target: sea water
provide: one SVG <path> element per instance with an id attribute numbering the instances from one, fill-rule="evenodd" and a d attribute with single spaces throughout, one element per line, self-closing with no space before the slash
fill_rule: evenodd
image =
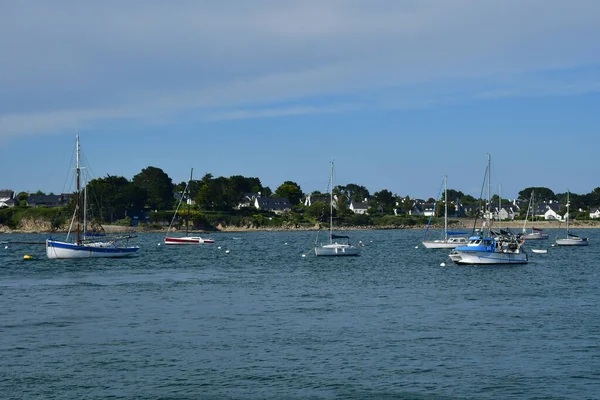
<path id="1" fill-rule="evenodd" d="M 353 241 L 365 243 L 361 257 L 314 257 L 315 232 L 215 233 L 215 245 L 187 246 L 163 246 L 161 234 L 140 234 L 133 242 L 142 248 L 135 257 L 120 259 L 46 260 L 43 245 L 4 244 L 0 249 L 0 399 L 366 399 L 600 399 L 600 230 L 580 230 L 591 238 L 589 247 L 552 247 L 552 240 L 527 243 L 525 247 L 548 248 L 548 254 L 531 254 L 528 265 L 483 267 L 456 266 L 447 258 L 448 250 L 424 249 L 422 230 L 350 231 Z M 3 240 L 41 242 L 44 235 L 3 235 Z M 24 253 L 35 256 L 33 260 L 23 260 Z"/>

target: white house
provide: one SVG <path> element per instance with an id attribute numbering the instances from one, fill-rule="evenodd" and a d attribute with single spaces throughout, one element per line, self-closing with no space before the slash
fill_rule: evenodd
<path id="1" fill-rule="evenodd" d="M 515 212 L 512 207 L 503 207 L 498 212 L 498 210 L 494 213 L 494 217 L 499 220 L 514 220 L 515 216 Z"/>
<path id="2" fill-rule="evenodd" d="M 546 210 L 543 216 L 545 220 L 555 220 L 562 221 L 564 217 L 558 214 L 559 209 L 559 205 L 558 202 L 554 201 L 550 201 L 549 203 L 545 204 Z"/>
<path id="3" fill-rule="evenodd" d="M 593 219 L 600 218 L 600 206 L 595 206 L 597 207 L 591 207 L 589 217 Z"/>
<path id="4" fill-rule="evenodd" d="M 16 201 L 14 198 L 14 191 L 10 190 L 1 190 L 0 193 L 0 208 L 10 207 L 14 207 L 16 205 Z"/>
<path id="5" fill-rule="evenodd" d="M 368 205 L 366 203 L 360 202 L 356 202 L 352 201 L 350 204 L 349 209 L 355 214 L 366 214 L 368 209 Z"/>
<path id="6" fill-rule="evenodd" d="M 274 212 L 278 214 L 292 210 L 291 209 L 291 205 L 289 199 L 285 198 L 273 197 L 259 197 L 255 199 L 255 208 L 262 210 L 270 211 Z"/>

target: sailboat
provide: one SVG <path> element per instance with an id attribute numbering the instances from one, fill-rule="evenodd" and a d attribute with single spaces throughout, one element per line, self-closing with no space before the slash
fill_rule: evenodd
<path id="1" fill-rule="evenodd" d="M 447 186 L 447 176 L 444 176 L 443 182 L 444 188 L 444 238 L 435 240 L 425 240 L 422 242 L 425 247 L 429 249 L 436 248 L 449 248 L 451 249 L 467 243 L 467 238 L 463 236 L 455 236 L 458 235 L 465 235 L 465 232 L 460 232 L 448 231 L 448 209 Z M 428 237 L 430 227 L 434 212 L 429 221 L 425 233 L 425 237 Z"/>
<path id="2" fill-rule="evenodd" d="M 491 157 L 488 153 L 487 179 L 488 187 L 488 198 L 483 216 L 484 220 L 481 229 L 473 234 L 466 245 L 457 247 L 449 254 L 450 259 L 457 264 L 482 265 L 507 264 L 524 264 L 528 262 L 528 255 L 522 248 L 522 242 L 518 240 L 517 236 L 508 230 L 491 228 L 492 221 L 490 189 L 490 175 Z"/>
<path id="3" fill-rule="evenodd" d="M 527 212 L 522 231 L 522 238 L 525 240 L 539 240 L 548 239 L 549 235 L 545 233 L 540 229 L 532 226 L 531 231 L 527 232 L 526 226 L 529 218 L 529 213 L 531 209 L 532 223 L 535 216 L 534 192 L 532 190 L 530 201 L 528 207 Z"/>
<path id="4" fill-rule="evenodd" d="M 330 183 L 330 194 L 329 237 L 328 243 L 322 244 L 319 246 L 315 246 L 315 256 L 356 256 L 360 254 L 361 248 L 350 244 L 349 240 L 349 236 L 343 235 L 337 235 L 333 234 L 333 187 L 334 165 L 334 161 L 331 162 Z"/>
<path id="5" fill-rule="evenodd" d="M 567 208 L 566 217 L 566 238 L 556 239 L 556 244 L 560 246 L 586 246 L 590 243 L 588 238 L 582 238 L 577 235 L 570 232 L 569 225 L 569 211 L 570 203 L 569 199 L 570 195 L 569 191 L 567 191 L 567 199 L 566 210 Z"/>
<path id="6" fill-rule="evenodd" d="M 167 231 L 167 234 L 164 240 L 165 245 L 182 245 L 205 244 L 215 244 L 214 240 L 209 238 L 203 238 L 199 236 L 190 236 L 189 227 L 190 206 L 190 202 L 186 200 L 187 206 L 187 211 L 185 221 L 186 231 L 185 236 L 169 236 L 179 209 L 188 192 L 189 186 L 192 181 L 193 167 L 190 174 L 190 178 L 186 185 L 179 201 L 177 207 Z"/>
<path id="7" fill-rule="evenodd" d="M 101 258 L 113 258 L 129 256 L 135 253 L 139 250 L 139 246 L 127 246 L 123 241 L 133 236 L 127 236 L 113 237 L 103 236 L 99 241 L 97 237 L 86 236 L 86 220 L 87 208 L 85 204 L 85 190 L 81 190 L 81 179 L 80 150 L 79 137 L 77 134 L 76 139 L 76 203 L 75 210 L 67 236 L 66 241 L 58 241 L 50 238 L 46 240 L 46 254 L 49 259 Z M 74 228 L 75 242 L 68 241 Z"/>

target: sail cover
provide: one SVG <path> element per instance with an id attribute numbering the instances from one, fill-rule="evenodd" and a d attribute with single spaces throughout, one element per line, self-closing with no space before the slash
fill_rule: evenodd
<path id="1" fill-rule="evenodd" d="M 334 239 L 349 239 L 349 236 L 343 235 L 339 235 L 331 234 L 331 238 Z"/>

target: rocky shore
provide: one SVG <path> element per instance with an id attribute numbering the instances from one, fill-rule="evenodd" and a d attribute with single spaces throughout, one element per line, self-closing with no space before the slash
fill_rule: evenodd
<path id="1" fill-rule="evenodd" d="M 12 230 L 6 226 L 0 225 L 0 234 L 19 233 L 33 233 L 66 232 L 67 227 L 61 227 L 53 231 L 51 224 L 46 221 L 42 221 L 24 220 L 18 229 Z M 217 225 L 217 232 L 241 232 L 264 231 L 315 231 L 320 228 L 316 225 L 290 225 L 278 227 L 258 227 L 244 226 L 242 227 Z M 103 228 L 106 233 L 131 233 L 154 232 L 166 232 L 166 227 L 159 228 L 146 226 L 138 227 L 111 225 L 104 225 Z M 377 230 L 400 229 L 425 229 L 427 225 L 419 225 L 405 226 L 401 225 L 379 226 L 361 226 L 343 227 L 342 230 Z M 449 221 L 449 228 L 453 230 L 471 230 L 476 222 L 474 219 L 466 218 L 457 218 Z M 600 228 L 600 221 L 586 220 L 588 221 L 570 221 L 570 226 L 577 229 L 586 228 Z M 565 224 L 557 221 L 536 221 L 534 226 L 541 229 L 561 228 L 565 228 Z M 523 228 L 523 221 L 518 221 L 503 221 L 493 225 L 497 227 L 508 228 L 514 230 Z M 432 229 L 440 229 L 444 227 L 439 225 L 432 225 Z M 529 223 L 526 225 L 530 228 L 533 224 Z M 477 221 L 479 227 L 481 221 Z"/>

